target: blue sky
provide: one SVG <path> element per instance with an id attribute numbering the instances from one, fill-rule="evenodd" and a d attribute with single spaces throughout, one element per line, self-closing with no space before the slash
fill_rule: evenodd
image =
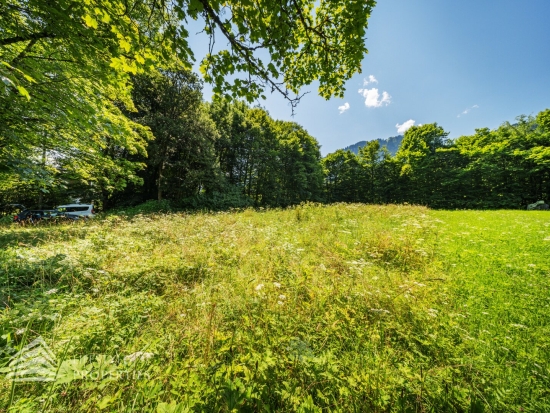
<path id="1" fill-rule="evenodd" d="M 317 95 L 315 87 L 308 88 L 311 92 L 303 98 L 292 118 L 290 106 L 279 96 L 274 94 L 261 103 L 275 119 L 292 120 L 300 124 L 321 143 L 323 155 L 362 140 L 369 140 L 398 135 L 398 125 L 422 124 L 436 122 L 450 132 L 451 138 L 474 133 L 475 128 L 486 127 L 495 128 L 505 121 L 512 121 L 520 114 L 533 115 L 550 106 L 550 0 L 525 0 L 521 2 L 506 0 L 465 0 L 459 1 L 437 0 L 380 0 L 370 17 L 366 43 L 369 50 L 362 63 L 363 74 L 357 74 L 347 82 L 345 98 L 326 100 Z M 208 100 L 212 94 L 207 85 L 203 93 Z M 191 38 L 191 44 L 199 41 L 199 37 Z M 197 57 L 203 57 L 198 49 Z"/>

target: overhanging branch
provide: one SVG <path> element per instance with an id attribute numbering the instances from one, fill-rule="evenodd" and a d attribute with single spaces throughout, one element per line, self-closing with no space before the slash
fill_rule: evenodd
<path id="1" fill-rule="evenodd" d="M 53 38 L 56 36 L 53 32 L 43 31 L 42 32 L 34 33 L 28 35 L 22 36 L 16 36 L 4 39 L 0 39 L 0 47 L 2 47 L 21 42 L 30 41 L 28 40 L 35 41 L 46 38 Z"/>

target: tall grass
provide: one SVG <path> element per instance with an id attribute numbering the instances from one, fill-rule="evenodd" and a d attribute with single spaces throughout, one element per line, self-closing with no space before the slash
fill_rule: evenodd
<path id="1" fill-rule="evenodd" d="M 326 206 L 304 205 L 292 209 L 206 214 L 117 215 L 79 225 L 45 228 L 2 227 L 0 235 L 0 298 L 5 304 L 0 315 L 1 343 L 0 363 L 7 364 L 15 351 L 41 335 L 59 358 L 58 381 L 45 383 L 16 383 L 10 398 L 11 381 L 0 381 L 0 403 L 13 411 L 75 411 L 228 412 L 232 411 L 369 412 L 537 412 L 550 411 L 549 352 L 550 214 L 543 212 L 446 212 L 406 206 L 339 205 Z"/>

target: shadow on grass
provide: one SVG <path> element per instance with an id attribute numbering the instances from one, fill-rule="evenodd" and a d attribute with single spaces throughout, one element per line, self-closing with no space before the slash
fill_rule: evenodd
<path id="1" fill-rule="evenodd" d="M 26 246 L 33 247 L 43 245 L 49 242 L 55 241 L 66 238 L 84 238 L 88 232 L 88 228 L 78 224 L 70 225 L 43 224 L 22 228 L 14 224 L 12 225 L 0 226 L 0 249 L 4 249 L 9 247 L 22 246 Z"/>

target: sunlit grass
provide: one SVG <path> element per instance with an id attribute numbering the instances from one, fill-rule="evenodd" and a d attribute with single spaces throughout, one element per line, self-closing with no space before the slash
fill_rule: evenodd
<path id="1" fill-rule="evenodd" d="M 363 411 L 367 412 L 468 411 L 549 411 L 550 277 L 550 215 L 546 212 L 491 211 L 431 211 L 420 207 L 348 205 L 319 206 L 307 205 L 291 209 L 208 214 L 184 214 L 113 216 L 81 225 L 45 228 L 2 227 L 0 235 L 0 298 L 7 304 L 0 316 L 4 365 L 15 350 L 41 334 L 63 364 L 58 383 L 0 383 L 0 402 L 16 411 L 82 411 Z M 109 372 L 104 374 L 97 357 L 108 360 Z"/>

